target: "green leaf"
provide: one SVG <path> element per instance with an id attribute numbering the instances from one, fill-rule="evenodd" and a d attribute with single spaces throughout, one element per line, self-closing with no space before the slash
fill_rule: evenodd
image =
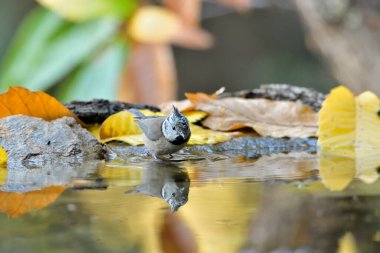
<path id="1" fill-rule="evenodd" d="M 121 17 L 123 18 L 128 16 L 134 10 L 137 5 L 137 0 L 37 0 L 40 4 L 54 11 L 64 17 L 70 20 L 77 21 L 82 21 L 101 17 L 110 16 Z"/>
<path id="2" fill-rule="evenodd" d="M 48 88 L 63 78 L 83 61 L 87 57 L 97 49 L 107 43 L 118 28 L 119 22 L 113 19 L 108 19 L 96 20 L 77 24 L 68 22 L 49 11 L 39 8 L 31 13 L 24 21 L 17 34 L 7 54 L 0 70 L 0 78 L 1 90 L 6 90 L 6 86 L 15 85 L 26 87 L 30 89 L 43 90 Z"/>
<path id="3" fill-rule="evenodd" d="M 102 98 L 111 100 L 116 98 L 119 81 L 121 73 L 127 53 L 126 47 L 126 43 L 120 40 L 114 42 L 86 63 L 81 66 L 74 76 L 67 81 L 59 85 L 55 95 L 59 99 L 66 102 L 74 100 L 90 100 L 96 98 Z"/>

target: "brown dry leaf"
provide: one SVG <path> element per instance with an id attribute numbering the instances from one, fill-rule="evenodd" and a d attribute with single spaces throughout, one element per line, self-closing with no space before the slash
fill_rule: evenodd
<path id="1" fill-rule="evenodd" d="M 0 192 L 0 212 L 4 212 L 8 214 L 8 216 L 13 218 L 21 216 L 32 210 L 36 210 L 44 208 L 53 203 L 57 198 L 66 188 L 62 186 L 52 186 L 39 190 L 25 193 L 7 192 Z"/>
<path id="2" fill-rule="evenodd" d="M 181 28 L 173 37 L 171 41 L 176 44 L 182 46 L 190 48 L 201 49 L 205 49 L 210 48 L 213 44 L 213 39 L 211 35 L 207 32 L 201 29 L 199 25 L 200 21 L 201 0 L 162 0 L 163 4 L 169 9 L 173 12 L 178 15 L 182 22 Z"/>
<path id="3" fill-rule="evenodd" d="M 158 44 L 136 44 L 133 48 L 131 58 L 126 70 L 123 74 L 120 86 L 119 96 L 118 99 L 124 101 L 151 104 L 158 104 L 172 100 L 176 97 L 176 78 L 174 61 L 171 49 L 168 45 Z"/>
<path id="4" fill-rule="evenodd" d="M 79 121 L 74 114 L 54 98 L 43 92 L 32 92 L 27 89 L 20 87 L 11 87 L 8 91 L 0 96 L 0 118 L 6 117 L 12 115 L 21 114 L 29 116 L 38 117 L 47 120 L 53 120 L 61 117 L 66 116 L 72 117 Z"/>
<path id="5" fill-rule="evenodd" d="M 192 231 L 190 229 L 184 222 L 181 218 L 174 213 L 165 213 L 164 216 L 164 221 L 161 227 L 160 232 L 161 240 L 159 240 L 161 244 L 162 252 L 167 253 L 194 253 L 198 252 L 198 249 L 196 241 Z"/>
<path id="6" fill-rule="evenodd" d="M 195 106 L 187 99 L 183 100 L 177 101 L 171 101 L 163 103 L 159 105 L 160 110 L 165 114 L 169 114 L 174 106 L 181 112 L 185 112 L 192 111 L 195 109 Z"/>
<path id="7" fill-rule="evenodd" d="M 193 94 L 187 93 L 186 97 L 197 107 L 195 108 L 206 112 L 210 115 L 201 123 L 212 130 L 227 131 L 239 129 L 246 127 L 251 127 L 258 133 L 263 136 L 280 137 L 307 137 L 316 136 L 318 115 L 313 110 L 297 102 L 285 101 L 275 101 L 263 99 L 226 98 L 217 100 L 201 93 Z"/>

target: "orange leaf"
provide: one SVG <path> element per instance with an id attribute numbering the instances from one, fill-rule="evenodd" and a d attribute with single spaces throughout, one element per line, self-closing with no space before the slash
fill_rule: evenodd
<path id="1" fill-rule="evenodd" d="M 33 210 L 43 209 L 54 202 L 57 198 L 66 188 L 62 186 L 52 186 L 39 190 L 25 193 L 7 192 L 0 192 L 0 212 L 4 212 L 8 214 L 12 218 L 21 216 Z"/>
<path id="2" fill-rule="evenodd" d="M 59 118 L 65 116 L 73 117 L 79 122 L 80 122 L 75 115 L 58 101 L 54 98 L 43 92 L 32 92 L 27 89 L 20 87 L 10 87 L 8 92 L 0 95 L 0 118 L 6 117 L 12 115 L 21 114 L 29 116 L 38 117 L 47 120 L 51 120 Z"/>
<path id="3" fill-rule="evenodd" d="M 187 112 L 192 111 L 196 108 L 195 107 L 190 101 L 186 99 L 186 100 L 175 101 L 171 101 L 160 104 L 159 107 L 164 114 L 171 114 L 169 113 L 173 110 L 172 109 L 174 105 L 180 112 Z"/>

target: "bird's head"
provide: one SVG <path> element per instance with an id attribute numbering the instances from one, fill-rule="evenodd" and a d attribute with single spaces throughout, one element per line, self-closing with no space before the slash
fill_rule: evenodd
<path id="1" fill-rule="evenodd" d="M 175 145 L 180 145 L 185 143 L 189 140 L 191 133 L 188 120 L 187 119 L 184 115 L 179 112 L 177 108 L 173 106 L 173 109 L 171 115 L 166 118 L 163 123 L 162 127 L 162 131 L 165 138 L 171 143 Z"/>

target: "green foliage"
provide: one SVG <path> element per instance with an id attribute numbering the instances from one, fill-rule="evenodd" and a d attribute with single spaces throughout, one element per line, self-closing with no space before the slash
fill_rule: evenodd
<path id="1" fill-rule="evenodd" d="M 53 11 L 70 20 L 75 21 L 81 21 L 93 19 L 97 18 L 108 17 L 124 18 L 128 17 L 137 5 L 136 0 L 37 0 L 40 4 Z"/>
<path id="2" fill-rule="evenodd" d="M 126 43 L 121 40 L 116 40 L 116 41 L 107 46 L 104 50 L 96 54 L 89 60 L 82 65 L 67 81 L 60 84 L 56 92 L 56 97 L 63 101 L 67 102 L 71 100 L 89 100 L 95 98 L 113 99 L 116 97 L 120 76 L 125 60 L 127 54 Z"/>
<path id="3" fill-rule="evenodd" d="M 87 57 L 97 49 L 107 43 L 118 28 L 118 21 L 108 19 L 96 20 L 77 24 L 68 22 L 49 11 L 42 9 L 37 9 L 27 17 L 17 34 L 7 55 L 0 71 L 0 83 L 4 85 L 13 85 L 24 86 L 33 89 L 43 90 L 48 88 L 60 80 L 77 66 Z M 4 90 L 4 86 L 0 87 Z"/>

